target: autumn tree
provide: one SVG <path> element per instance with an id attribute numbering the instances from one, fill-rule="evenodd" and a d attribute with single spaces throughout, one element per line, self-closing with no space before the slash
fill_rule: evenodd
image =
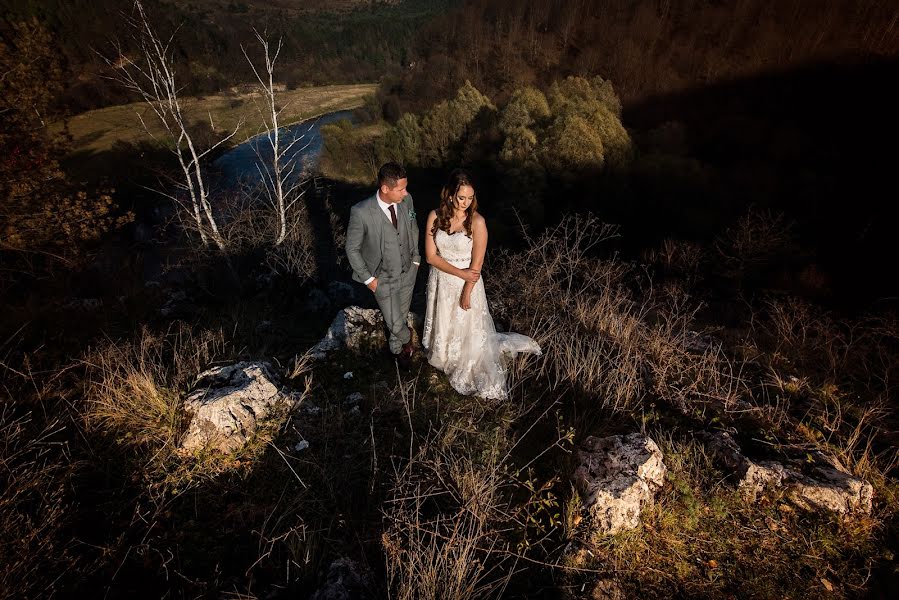
<path id="1" fill-rule="evenodd" d="M 609 82 L 597 77 L 592 81 L 579 77 L 569 77 L 559 82 L 555 82 L 548 88 L 547 99 L 553 116 L 542 149 L 543 162 L 549 167 L 560 170 L 592 168 L 621 168 L 628 165 L 633 156 L 634 146 L 629 134 L 620 121 L 621 106 Z"/>
<path id="2" fill-rule="evenodd" d="M 526 87 L 516 91 L 501 112 L 499 120 L 499 127 L 505 138 L 500 155 L 503 160 L 509 162 L 536 162 L 537 136 L 535 127 L 550 116 L 550 109 L 545 96 L 541 91 L 531 87 Z"/>
<path id="3" fill-rule="evenodd" d="M 69 180 L 58 162 L 67 150 L 66 138 L 50 134 L 47 127 L 54 98 L 62 88 L 63 72 L 52 36 L 38 20 L 33 20 L 12 24 L 8 40 L 0 40 L 0 180 L 0 248 L 23 257 L 52 257 L 70 263 L 83 252 L 85 242 L 97 240 L 107 231 L 130 220 L 131 214 L 117 214 L 110 190 L 100 192 L 81 188 Z"/>
<path id="4" fill-rule="evenodd" d="M 459 89 L 454 98 L 439 103 L 423 116 L 421 125 L 422 137 L 421 145 L 422 159 L 425 164 L 438 165 L 445 164 L 454 157 L 455 146 L 463 139 L 469 126 L 483 109 L 495 110 L 494 104 L 467 80 Z"/>

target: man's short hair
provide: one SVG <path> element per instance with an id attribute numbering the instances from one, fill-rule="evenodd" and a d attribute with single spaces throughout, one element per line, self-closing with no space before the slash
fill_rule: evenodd
<path id="1" fill-rule="evenodd" d="M 404 167 L 394 162 L 388 162 L 381 166 L 378 172 L 378 188 L 386 184 L 391 189 L 395 188 L 399 179 L 403 179 L 407 177 Z"/>

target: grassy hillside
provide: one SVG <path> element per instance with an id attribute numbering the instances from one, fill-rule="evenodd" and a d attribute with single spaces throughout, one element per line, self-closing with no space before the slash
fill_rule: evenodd
<path id="1" fill-rule="evenodd" d="M 59 132 L 65 125 L 73 139 L 73 151 L 97 152 L 110 149 L 116 142 L 138 142 L 149 137 L 141 124 L 141 118 L 154 135 L 163 133 L 151 110 L 143 102 L 102 108 L 86 112 L 56 123 L 50 128 Z M 241 130 L 233 141 L 238 142 L 257 134 L 262 124 L 259 108 L 259 92 L 234 89 L 230 93 L 184 98 L 183 106 L 190 122 L 208 124 L 214 132 L 231 131 L 239 121 L 244 121 Z M 282 124 L 287 125 L 324 113 L 355 108 L 362 105 L 364 96 L 374 93 L 375 83 L 313 87 L 281 91 L 277 99 L 284 108 L 281 114 Z"/>

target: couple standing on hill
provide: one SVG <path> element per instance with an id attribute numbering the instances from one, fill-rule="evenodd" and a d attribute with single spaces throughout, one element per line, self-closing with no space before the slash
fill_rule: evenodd
<path id="1" fill-rule="evenodd" d="M 486 250 L 487 232 L 485 220 L 477 211 L 477 199 L 472 181 L 467 172 L 454 170 L 442 191 L 439 207 L 429 214 L 426 223 L 425 256 L 431 268 L 427 286 L 427 305 L 422 340 L 430 364 L 446 373 L 452 386 L 460 393 L 487 398 L 505 398 L 507 394 L 505 361 L 519 352 L 540 353 L 540 348 L 531 338 L 515 333 L 497 333 L 489 312 L 480 272 Z M 381 310 L 389 333 L 389 348 L 403 367 L 410 366 L 416 350 L 407 318 L 420 261 L 418 224 L 412 198 L 407 192 L 408 179 L 403 167 L 395 163 L 386 163 L 378 171 L 378 190 L 374 195 L 352 207 L 347 234 L 346 250 L 355 280 L 364 284 L 372 291 Z"/>

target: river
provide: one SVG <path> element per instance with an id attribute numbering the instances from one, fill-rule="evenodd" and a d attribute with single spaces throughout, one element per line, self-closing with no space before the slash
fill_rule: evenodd
<path id="1" fill-rule="evenodd" d="M 352 119 L 352 110 L 343 110 L 322 115 L 290 126 L 282 129 L 281 144 L 286 145 L 299 138 L 286 160 L 296 159 L 298 164 L 295 173 L 299 176 L 301 168 L 306 171 L 312 170 L 316 167 L 323 145 L 321 130 L 322 126 L 344 119 Z M 224 185 L 232 188 L 240 182 L 252 184 L 259 180 L 257 147 L 262 153 L 264 160 L 271 161 L 271 150 L 264 134 L 260 134 L 238 145 L 216 159 L 213 164 L 221 173 Z"/>

